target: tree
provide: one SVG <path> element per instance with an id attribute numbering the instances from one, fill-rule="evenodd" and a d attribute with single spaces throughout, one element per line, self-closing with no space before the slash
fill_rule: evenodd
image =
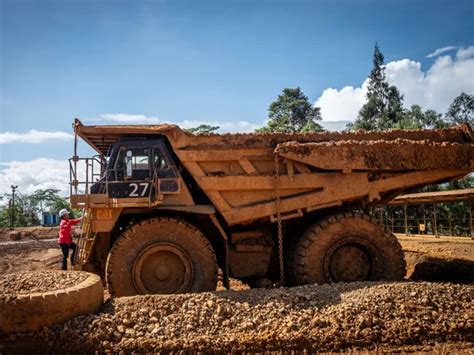
<path id="1" fill-rule="evenodd" d="M 269 114 L 267 126 L 257 130 L 259 132 L 299 132 L 322 131 L 322 126 L 317 122 L 322 120 L 320 108 L 311 105 L 308 98 L 299 87 L 296 88 L 285 88 L 275 101 L 271 103 L 268 109 Z"/>
<path id="2" fill-rule="evenodd" d="M 187 129 L 187 131 L 196 135 L 200 135 L 209 134 L 215 131 L 221 127 L 217 126 L 213 126 L 205 124 L 204 124 L 199 125 L 199 126 Z"/>
<path id="3" fill-rule="evenodd" d="M 40 216 L 44 212 L 58 213 L 63 208 L 69 209 L 71 218 L 76 218 L 80 215 L 80 211 L 71 209 L 68 199 L 58 195 L 59 190 L 53 189 L 40 189 L 31 194 L 21 194 L 19 191 L 15 199 L 15 227 L 34 226 L 41 224 Z M 9 225 L 11 209 L 5 206 L 0 212 L 0 227 L 6 227 Z M 3 197 L 4 200 L 11 200 L 11 195 L 6 193 Z"/>
<path id="4" fill-rule="evenodd" d="M 443 119 L 441 114 L 433 110 L 427 110 L 423 112 L 421 106 L 417 105 L 412 105 L 410 109 L 406 110 L 402 118 L 395 124 L 395 128 L 405 129 L 420 128 L 442 128 L 447 126 L 447 123 Z"/>
<path id="5" fill-rule="evenodd" d="M 373 60 L 373 67 L 370 73 L 367 96 L 367 101 L 359 112 L 358 117 L 354 123 L 348 125 L 348 129 L 380 130 L 394 127 L 403 117 L 403 96 L 395 86 L 390 86 L 386 80 L 384 62 L 384 57 L 377 44 L 374 49 Z"/>
<path id="6" fill-rule="evenodd" d="M 463 92 L 454 99 L 449 108 L 445 116 L 448 121 L 453 124 L 469 123 L 472 127 L 474 124 L 474 95 L 470 95 Z"/>

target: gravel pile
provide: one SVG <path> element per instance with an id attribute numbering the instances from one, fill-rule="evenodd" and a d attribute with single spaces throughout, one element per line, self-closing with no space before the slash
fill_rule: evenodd
<path id="1" fill-rule="evenodd" d="M 5 297 L 14 297 L 18 295 L 53 291 L 66 288 L 77 285 L 83 281 L 88 277 L 88 274 L 84 272 L 67 272 L 56 270 L 42 270 L 40 271 L 29 271 L 10 273 L 0 275 L 0 298 Z"/>
<path id="2" fill-rule="evenodd" d="M 139 296 L 108 300 L 101 314 L 79 317 L 50 329 L 44 329 L 39 335 L 48 342 L 50 349 L 59 349 L 67 343 L 67 349 L 126 351 L 153 352 L 175 350 L 212 352 L 233 351 L 305 350 L 312 351 L 338 351 L 350 349 L 402 349 L 408 346 L 423 350 L 436 348 L 436 343 L 455 343 L 472 349 L 474 337 L 474 285 L 422 283 L 365 283 L 326 285 L 312 285 L 288 289 L 232 291 L 168 296 Z"/>

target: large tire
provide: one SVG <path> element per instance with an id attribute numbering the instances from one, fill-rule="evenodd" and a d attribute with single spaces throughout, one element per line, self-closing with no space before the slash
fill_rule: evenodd
<path id="1" fill-rule="evenodd" d="M 112 296 L 128 296 L 140 294 L 164 294 L 194 292 L 215 291 L 217 284 L 217 277 L 218 273 L 216 257 L 210 244 L 202 232 L 190 224 L 182 220 L 171 218 L 152 218 L 138 223 L 126 230 L 115 242 L 108 256 L 106 267 L 106 280 L 109 291 Z"/>
<path id="2" fill-rule="evenodd" d="M 10 298 L 8 294 L 3 294 L 0 298 L 0 333 L 21 333 L 32 332 L 40 330 L 44 327 L 48 327 L 68 320 L 80 315 L 85 315 L 98 312 L 103 302 L 103 288 L 101 279 L 98 275 L 92 274 L 88 274 L 87 278 L 77 285 L 62 289 L 45 292 L 38 292 L 27 294 L 21 294 Z M 61 273 L 70 273 L 70 271 L 64 271 Z"/>
<path id="3" fill-rule="evenodd" d="M 289 279 L 293 285 L 299 285 L 313 283 L 321 284 L 325 283 L 384 280 L 400 280 L 404 278 L 406 266 L 402 249 L 396 237 L 368 216 L 360 213 L 345 213 L 331 216 L 309 227 L 289 251 L 288 259 Z"/>

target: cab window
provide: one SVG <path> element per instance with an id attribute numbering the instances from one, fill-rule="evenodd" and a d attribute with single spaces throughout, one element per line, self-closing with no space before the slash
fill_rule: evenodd
<path id="1" fill-rule="evenodd" d="M 155 147 L 154 150 L 154 165 L 155 169 L 161 170 L 165 170 L 169 168 L 168 164 L 167 163 L 161 150 L 157 147 Z"/>
<path id="2" fill-rule="evenodd" d="M 129 148 L 125 150 L 124 159 L 124 163 L 126 175 L 127 178 L 138 179 L 142 179 L 149 178 L 150 174 L 149 159 L 149 155 L 150 151 L 149 148 Z"/>

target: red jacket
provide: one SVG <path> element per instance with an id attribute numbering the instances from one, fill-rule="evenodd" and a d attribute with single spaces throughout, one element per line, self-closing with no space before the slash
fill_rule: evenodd
<path id="1" fill-rule="evenodd" d="M 71 232 L 72 226 L 77 224 L 80 223 L 81 219 L 73 219 L 65 220 L 67 219 L 62 219 L 60 225 L 60 229 L 59 234 L 58 243 L 63 244 L 68 244 L 73 242 L 72 239 Z"/>

